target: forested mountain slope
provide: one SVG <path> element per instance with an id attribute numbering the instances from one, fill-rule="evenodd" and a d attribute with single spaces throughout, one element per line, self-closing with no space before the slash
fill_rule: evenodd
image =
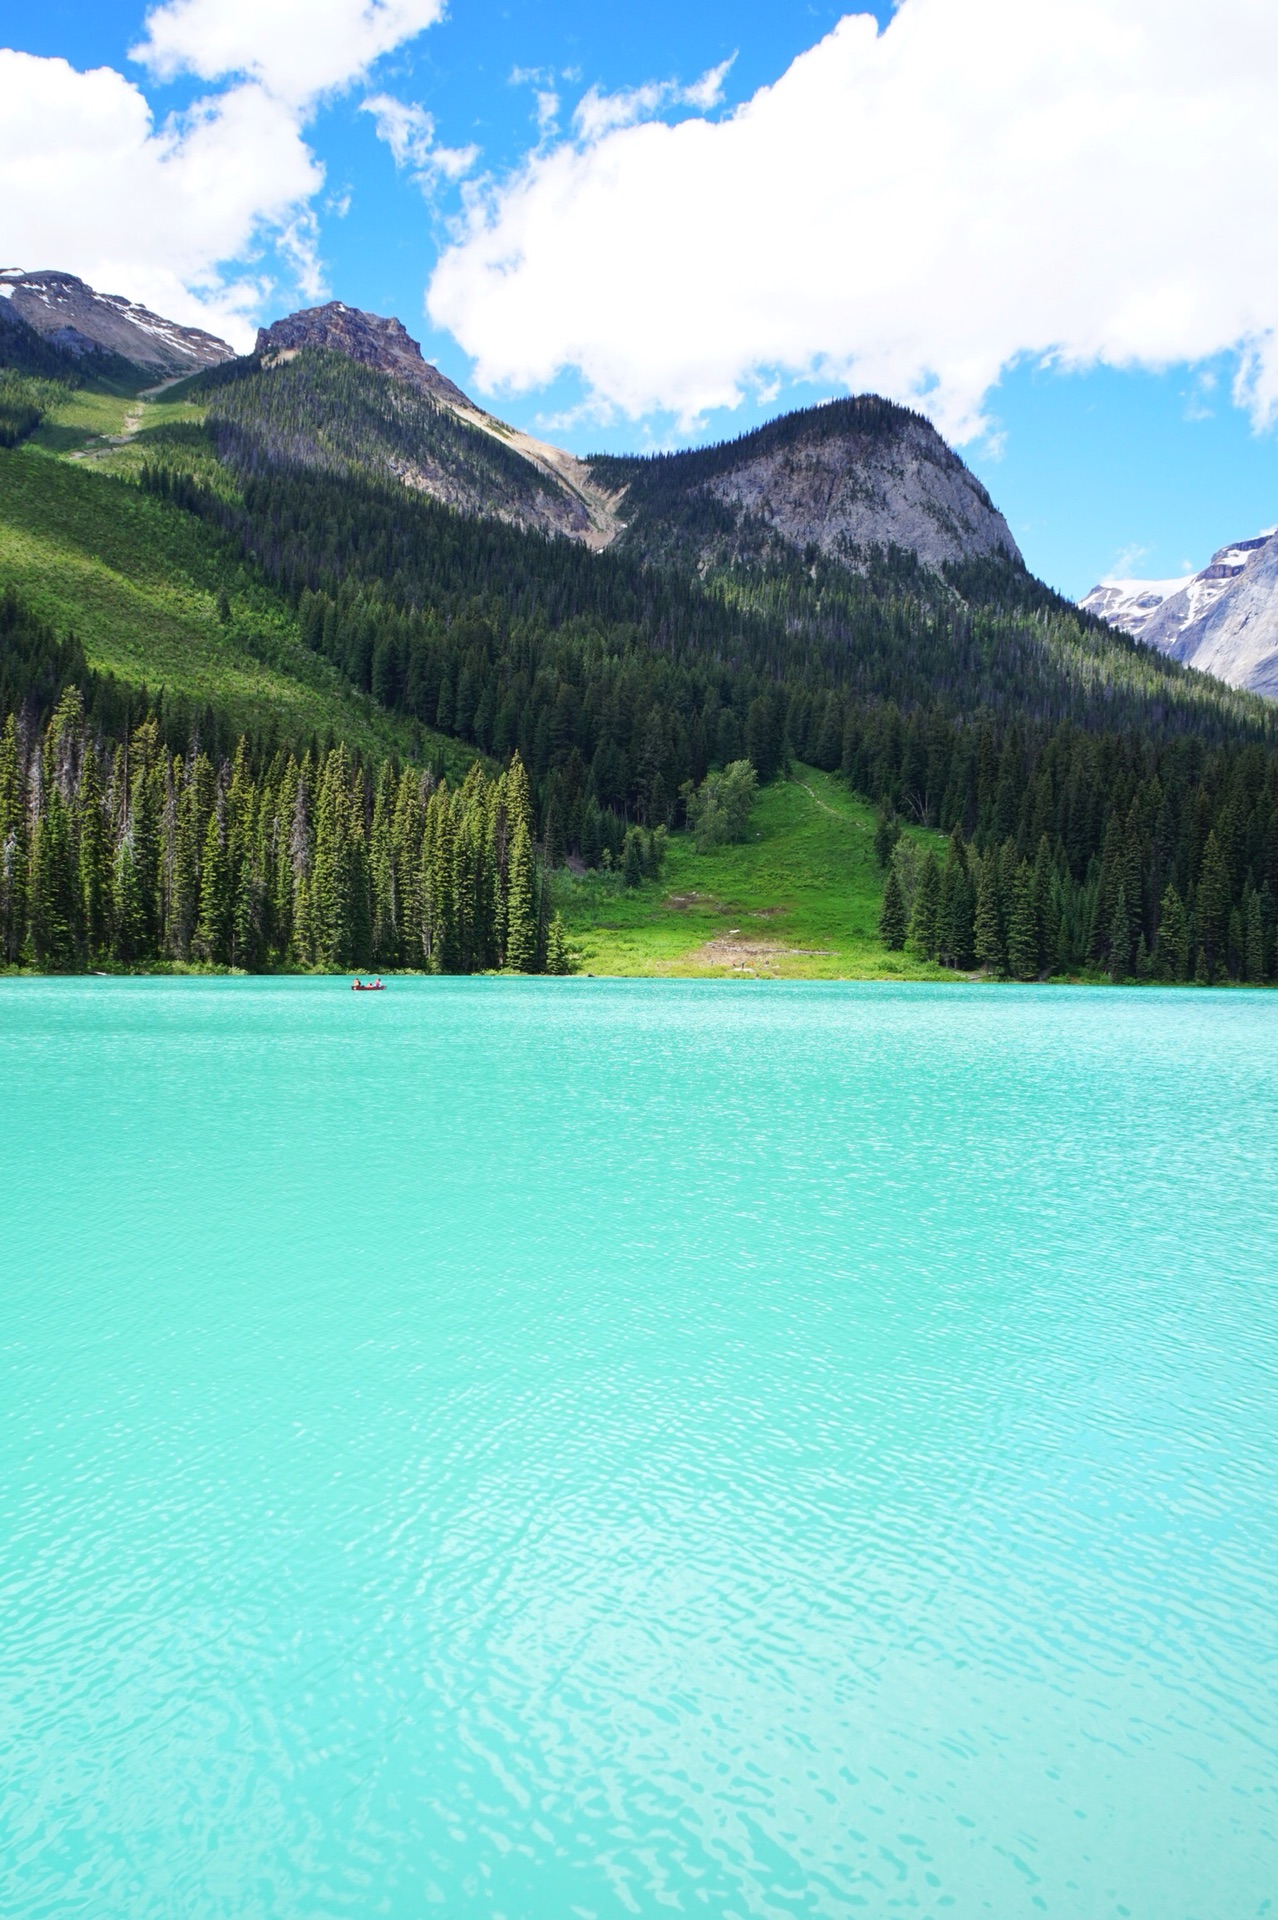
<path id="1" fill-rule="evenodd" d="M 421 356 L 420 348 L 398 321 L 332 302 L 322 307 L 299 311 L 259 331 L 253 359 L 266 373 L 287 365 L 304 351 L 308 358 L 309 414 L 335 427 L 343 417 L 342 384 L 332 358 L 327 359 L 328 392 L 314 390 L 323 384 L 323 356 L 336 356 L 385 379 L 346 382 L 346 456 L 460 509 L 568 536 L 594 548 L 607 545 L 619 530 L 609 497 L 594 482 L 586 463 L 499 420 L 481 408 Z M 308 407 L 295 393 L 267 398 L 263 388 L 248 404 L 285 412 L 296 425 Z M 379 414 L 380 428 L 367 416 Z"/>
<path id="2" fill-rule="evenodd" d="M 3 379 L 18 441 L 0 461 L 0 581 L 18 586 L 26 612 L 80 635 L 89 667 L 146 696 L 179 753 L 173 699 L 193 726 L 251 733 L 242 780 L 271 793 L 272 846 L 283 832 L 277 750 L 305 761 L 308 723 L 361 750 L 340 778 L 355 888 L 373 888 L 374 766 L 389 750 L 438 770 L 478 754 L 526 768 L 531 829 L 545 860 L 619 861 L 633 834 L 681 828 L 689 791 L 712 769 L 747 755 L 765 782 L 796 758 L 844 778 L 885 812 L 950 834 L 951 854 L 933 882 L 901 875 L 911 939 L 950 964 L 1039 970 L 1160 965 L 1214 974 L 1272 966 L 1278 869 L 1278 771 L 1272 706 L 1170 662 L 1063 603 L 1026 572 L 999 516 L 955 458 L 901 410 L 871 399 L 808 411 L 727 447 L 663 461 L 594 463 L 594 485 L 616 503 L 625 531 L 603 551 L 552 530 L 567 494 L 554 476 L 426 379 L 347 350 L 365 335 L 339 314 L 321 345 L 265 335 L 262 354 L 220 365 L 154 401 L 12 373 Z M 50 697 L 32 686 L 20 699 L 13 737 L 23 820 L 42 816 Z M 876 513 L 899 511 L 898 479 L 922 515 L 916 547 L 853 535 L 888 523 L 855 519 L 858 479 L 846 450 L 865 443 L 864 493 Z M 138 711 L 115 712 L 90 688 L 81 735 L 98 758 L 127 750 Z M 311 856 L 304 838 L 284 871 L 256 840 L 240 846 L 250 896 L 301 883 Z M 321 951 L 262 930 L 246 946 L 262 961 Z M 130 789 L 117 781 L 111 830 L 117 855 L 133 833 Z M 323 951 L 356 958 L 367 907 Z M 1183 956 L 1165 961 L 1164 919 L 1181 912 Z M 217 794 L 236 777 L 230 751 L 211 769 Z M 927 465 L 957 492 L 924 496 Z M 77 778 L 63 796 L 72 817 L 84 806 Z M 188 728 L 184 760 L 203 750 Z"/>

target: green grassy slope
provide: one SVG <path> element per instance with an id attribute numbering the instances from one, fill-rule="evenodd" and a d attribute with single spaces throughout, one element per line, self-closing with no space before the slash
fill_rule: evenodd
<path id="1" fill-rule="evenodd" d="M 33 610 L 60 630 L 78 634 L 91 665 L 121 680 L 216 706 L 233 727 L 254 728 L 273 715 L 283 736 L 297 740 L 332 733 L 369 753 L 427 757 L 458 775 L 474 754 L 379 708 L 301 643 L 292 607 L 244 566 L 228 558 L 207 526 L 163 500 L 141 492 L 113 471 L 140 463 L 148 433 L 188 425 L 194 409 L 78 391 L 49 417 L 26 446 L 0 452 L 0 586 L 12 585 Z M 230 599 L 230 619 L 220 617 L 218 595 L 224 588 Z"/>
<path id="2" fill-rule="evenodd" d="M 689 835 L 673 836 L 660 880 L 626 891 L 619 876 L 555 876 L 556 899 L 583 971 L 595 974 L 707 977 L 952 979 L 954 974 L 883 948 L 877 933 L 885 876 L 873 857 L 875 814 L 829 774 L 797 765 L 791 779 L 764 788 L 757 799 L 748 842 L 699 854 Z M 915 837 L 943 854 L 944 836 L 920 831 Z"/>

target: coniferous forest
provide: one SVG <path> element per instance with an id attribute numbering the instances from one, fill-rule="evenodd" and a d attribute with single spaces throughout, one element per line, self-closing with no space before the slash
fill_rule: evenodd
<path id="1" fill-rule="evenodd" d="M 214 542 L 232 583 L 249 570 L 291 609 L 304 647 L 402 723 L 452 736 L 475 754 L 473 772 L 453 788 L 421 756 L 375 762 L 332 740 L 282 738 L 269 714 L 249 736 L 229 729 L 214 702 L 198 708 L 94 674 L 72 636 L 51 632 L 11 593 L 0 604 L 0 959 L 52 967 L 192 962 L 243 967 L 563 968 L 568 962 L 544 874 L 564 860 L 651 872 L 706 775 L 747 759 L 764 784 L 798 761 L 841 776 L 882 810 L 885 943 L 948 966 L 1027 978 L 1100 971 L 1116 979 L 1270 981 L 1278 965 L 1278 742 L 1272 709 L 1101 628 L 1009 562 L 985 561 L 937 575 L 895 549 L 834 560 L 793 552 L 674 481 L 668 462 L 637 468 L 631 526 L 608 552 L 450 508 L 404 486 L 387 467 L 408 415 L 373 407 L 372 375 L 318 352 L 275 375 L 244 361 L 191 384 L 209 401 L 205 427 L 153 434 L 135 485 Z M 511 460 L 451 419 L 442 451 L 461 445 L 468 485 Z M 901 825 L 937 828 L 950 838 L 945 857 L 923 859 Z M 307 439 L 306 407 L 326 414 L 320 452 Z"/>

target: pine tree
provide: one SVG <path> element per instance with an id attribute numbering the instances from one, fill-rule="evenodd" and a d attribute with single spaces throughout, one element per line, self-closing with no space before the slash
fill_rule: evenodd
<path id="1" fill-rule="evenodd" d="M 1252 889 L 1247 898 L 1244 978 L 1250 984 L 1260 984 L 1266 977 L 1264 926 L 1260 895 Z"/>
<path id="2" fill-rule="evenodd" d="M 218 803 L 209 819 L 202 853 L 199 915 L 193 946 L 199 957 L 215 965 L 230 965 L 233 942 L 233 903 L 230 867 L 227 850 L 224 804 Z"/>
<path id="3" fill-rule="evenodd" d="M 561 915 L 557 911 L 550 922 L 547 940 L 546 971 L 552 975 L 563 976 L 571 972 L 571 962 Z"/>
<path id="4" fill-rule="evenodd" d="M 115 958 L 126 964 L 137 963 L 147 956 L 147 929 L 145 909 L 139 884 L 131 837 L 127 829 L 116 850 L 113 862 L 112 897 L 112 950 Z"/>
<path id="5" fill-rule="evenodd" d="M 1195 932 L 1204 952 L 1204 964 L 1209 981 L 1216 979 L 1225 958 L 1230 908 L 1228 878 L 1215 829 L 1209 832 L 1205 845 L 1194 904 Z"/>
<path id="6" fill-rule="evenodd" d="M 623 851 L 623 876 L 625 885 L 629 888 L 636 888 L 641 885 L 644 877 L 644 868 L 642 835 L 637 827 L 633 826 L 627 830 Z"/>
<path id="7" fill-rule="evenodd" d="M 997 857 L 992 851 L 981 862 L 976 898 L 973 935 L 974 955 L 978 966 L 1000 974 L 1005 971 L 1005 957 L 998 908 L 998 888 Z"/>
<path id="8" fill-rule="evenodd" d="M 890 867 L 884 892 L 879 924 L 879 934 L 885 945 L 890 951 L 899 951 L 904 947 L 907 929 L 904 899 L 895 867 Z"/>
<path id="9" fill-rule="evenodd" d="M 1011 911 L 1009 916 L 1007 950 L 1009 971 L 1015 979 L 1026 981 L 1036 978 L 1039 970 L 1039 941 L 1034 869 L 1022 861 L 1014 878 Z"/>
<path id="10" fill-rule="evenodd" d="M 15 964 L 22 951 L 27 925 L 27 829 L 24 784 L 15 715 L 9 714 L 0 733 L 0 963 Z"/>
<path id="11" fill-rule="evenodd" d="M 933 852 L 929 849 L 920 872 L 910 923 L 908 939 L 911 950 L 921 958 L 932 959 L 936 953 L 938 941 L 938 924 L 941 902 L 941 872 Z"/>
<path id="12" fill-rule="evenodd" d="M 1053 868 L 1051 846 L 1045 831 L 1039 838 L 1033 869 L 1034 912 L 1037 938 L 1037 971 L 1049 968 L 1052 962 L 1058 922 L 1053 895 Z"/>
<path id="13" fill-rule="evenodd" d="M 1111 979 L 1116 983 L 1128 978 L 1131 972 L 1133 937 L 1132 916 L 1129 909 L 1126 888 L 1121 881 L 1114 896 L 1106 941 Z"/>
<path id="14" fill-rule="evenodd" d="M 56 780 L 46 787 L 43 807 L 32 837 L 29 884 L 30 937 L 36 960 L 41 967 L 64 967 L 72 964 L 76 956 L 76 939 L 79 921 L 77 875 L 69 814 Z"/>
<path id="15" fill-rule="evenodd" d="M 520 817 L 515 822 L 511 846 L 509 868 L 505 965 L 509 970 L 526 973 L 535 970 L 537 952 L 537 904 L 535 896 L 535 865 L 532 841 L 526 818 Z"/>
<path id="16" fill-rule="evenodd" d="M 1188 923 L 1183 902 L 1175 886 L 1169 884 L 1162 897 L 1154 957 L 1155 970 L 1160 978 L 1174 982 L 1183 982 L 1188 978 L 1190 957 Z"/>
<path id="17" fill-rule="evenodd" d="M 880 867 L 886 868 L 891 860 L 902 831 L 900 820 L 886 809 L 881 809 L 877 820 L 874 841 L 874 851 L 876 860 Z"/>
<path id="18" fill-rule="evenodd" d="M 149 762 L 149 750 L 153 745 L 154 722 L 149 724 L 149 738 L 139 743 L 140 728 L 134 736 L 135 758 L 143 760 L 133 778 L 130 806 L 128 835 L 137 892 L 138 932 L 138 958 L 149 957 L 158 951 L 162 919 L 160 888 L 162 794 L 157 784 L 156 770 Z"/>
<path id="19" fill-rule="evenodd" d="M 110 948 L 112 920 L 112 868 L 110 842 L 97 756 L 90 745 L 84 755 L 78 794 L 78 827 L 79 885 L 85 953 L 90 961 L 105 955 Z"/>

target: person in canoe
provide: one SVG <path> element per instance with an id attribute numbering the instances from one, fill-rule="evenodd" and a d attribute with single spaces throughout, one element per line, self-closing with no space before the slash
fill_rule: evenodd
<path id="1" fill-rule="evenodd" d="M 373 982 L 364 982 L 358 975 L 352 983 L 352 990 L 359 991 L 376 991 L 385 990 L 379 976 Z"/>

